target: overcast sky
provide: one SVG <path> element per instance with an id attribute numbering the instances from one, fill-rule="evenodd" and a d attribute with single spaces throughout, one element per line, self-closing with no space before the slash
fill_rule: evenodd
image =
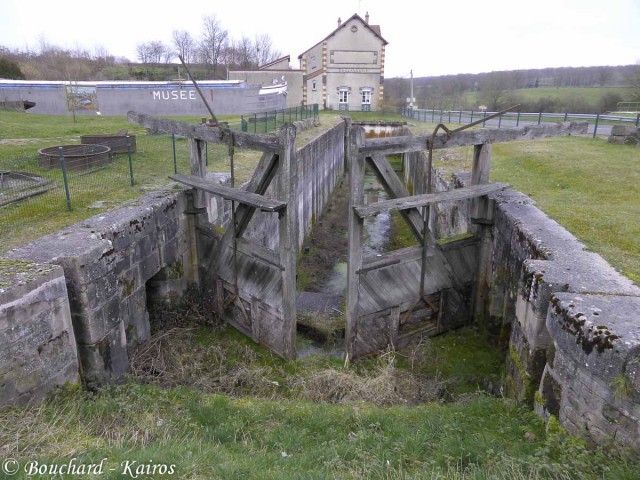
<path id="1" fill-rule="evenodd" d="M 388 41 L 385 76 L 394 77 L 423 76 L 565 66 L 626 65 L 640 62 L 640 0 L 424 0 L 420 1 L 356 0 L 257 1 L 251 0 L 185 0 L 180 2 L 136 0 L 61 2 L 50 0 L 0 0 L 0 46 L 37 49 L 43 38 L 47 43 L 67 48 L 82 47 L 90 50 L 103 46 L 109 53 L 136 61 L 136 44 L 157 39 L 170 45 L 172 30 L 188 30 L 195 37 L 200 37 L 203 16 L 215 15 L 234 38 L 267 33 L 272 38 L 274 48 L 291 57 L 292 68 L 299 68 L 297 56 L 336 29 L 338 16 L 345 20 L 355 13 L 370 13 L 370 23 L 380 25 L 383 37 Z"/>

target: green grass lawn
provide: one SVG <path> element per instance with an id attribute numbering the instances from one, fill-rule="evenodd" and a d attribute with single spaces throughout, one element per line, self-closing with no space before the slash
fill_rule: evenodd
<path id="1" fill-rule="evenodd" d="M 97 463 L 106 458 L 104 478 L 121 478 L 127 465 L 145 469 L 147 465 L 174 465 L 175 476 L 147 475 L 139 478 L 222 479 L 461 479 L 529 480 L 546 479 L 634 479 L 640 463 L 600 451 L 590 451 L 556 426 L 548 432 L 532 412 L 510 400 L 483 393 L 480 378 L 499 372 L 502 355 L 469 328 L 345 368 L 321 347 L 317 353 L 296 361 L 283 361 L 231 329 L 182 325 L 159 335 L 134 363 L 134 376 L 124 385 L 108 387 L 94 394 L 68 388 L 37 407 L 0 409 L 0 458 L 13 458 L 20 462 L 65 463 L 75 457 L 78 463 Z M 446 390 L 452 381 L 460 380 L 457 393 L 446 396 L 434 390 L 434 400 L 415 404 L 397 393 L 414 379 L 422 388 L 434 384 Z M 476 371 L 468 370 L 468 360 L 480 347 L 486 360 L 477 363 Z M 138 370 L 149 353 L 161 374 Z"/>
<path id="2" fill-rule="evenodd" d="M 206 327 L 180 316 L 177 325 L 169 324 L 135 355 L 132 376 L 127 383 L 90 393 L 68 388 L 40 405 L 0 409 L 0 459 L 14 458 L 24 465 L 28 461 L 65 463 L 75 457 L 79 463 L 99 462 L 105 457 L 107 470 L 100 478 L 121 478 L 125 466 L 147 470 L 158 464 L 174 465 L 174 476 L 151 474 L 138 478 L 233 479 L 518 479 L 637 479 L 640 463 L 601 451 L 588 450 L 552 422 L 549 432 L 532 412 L 499 395 L 505 353 L 495 348 L 470 327 L 345 367 L 325 346 L 316 346 L 300 336 L 297 345 L 317 352 L 296 361 L 283 361 L 231 329 Z M 638 149 L 589 138 L 564 138 L 493 145 L 492 181 L 506 181 L 534 198 L 541 208 L 637 282 L 640 278 L 638 186 L 640 170 Z M 147 136 L 121 118 L 90 117 L 75 124 L 68 119 L 0 112 L 0 124 L 5 138 L 48 138 L 25 145 L 0 144 L 0 163 L 22 155 L 33 156 L 32 149 L 48 143 L 52 137 L 76 139 L 82 133 L 113 132 L 125 127 L 140 135 L 136 187 L 127 186 L 128 161 L 119 170 L 99 171 L 82 194 L 87 197 L 70 213 L 56 206 L 48 210 L 13 212 L 6 206 L 2 213 L 31 218 L 29 226 L 1 238 L 0 250 L 102 211 L 87 208 L 88 203 L 110 199 L 101 209 L 112 208 L 164 183 L 173 166 L 171 137 Z M 469 149 L 456 149 L 437 156 L 440 167 L 455 171 L 470 165 Z M 210 171 L 219 171 L 229 167 L 224 153 L 212 151 Z M 186 168 L 186 141 L 177 141 L 179 169 Z M 238 160 L 239 176 L 250 174 L 253 156 Z M 336 112 L 323 114 L 323 123 L 340 121 Z M 431 131 L 435 125 L 416 122 L 416 131 Z M 96 195 L 93 187 L 111 185 Z M 405 120 L 386 114 L 385 120 Z M 374 119 L 369 113 L 357 119 Z M 150 359 L 157 368 L 149 371 Z M 28 478 L 22 473 L 10 478 Z"/>

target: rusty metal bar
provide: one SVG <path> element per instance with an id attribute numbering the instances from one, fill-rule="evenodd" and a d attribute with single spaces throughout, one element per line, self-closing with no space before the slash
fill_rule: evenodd
<path id="1" fill-rule="evenodd" d="M 189 77 L 192 82 L 210 114 L 214 126 L 218 126 L 218 121 L 212 109 L 208 103 L 205 97 L 192 75 L 181 55 L 178 55 L 178 57 L 186 71 Z"/>

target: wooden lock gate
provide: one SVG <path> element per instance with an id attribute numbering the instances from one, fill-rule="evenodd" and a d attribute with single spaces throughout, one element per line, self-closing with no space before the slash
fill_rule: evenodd
<path id="1" fill-rule="evenodd" d="M 363 128 L 355 125 L 349 129 L 350 146 L 346 150 L 350 181 L 348 278 L 345 346 L 347 362 L 389 347 L 400 348 L 417 335 L 434 335 L 468 322 L 483 309 L 486 286 L 482 281 L 487 263 L 493 208 L 486 195 L 509 187 L 506 183 L 489 183 L 491 143 L 577 134 L 586 132 L 586 123 L 569 123 L 514 128 L 473 130 L 456 134 L 394 137 L 365 140 Z M 224 128 L 190 124 L 129 112 L 129 120 L 159 132 L 181 135 L 189 139 L 191 175 L 172 175 L 172 179 L 196 189 L 194 207 L 205 208 L 205 192 L 232 201 L 232 217 L 229 226 L 211 251 L 198 253 L 206 258 L 208 281 L 213 282 L 216 313 L 245 334 L 286 359 L 296 358 L 296 274 L 298 214 L 295 132 L 293 125 L 284 125 L 277 136 L 232 132 Z M 414 153 L 423 155 L 428 149 L 474 145 L 472 185 L 445 192 L 411 195 L 388 161 L 387 155 Z M 419 245 L 369 257 L 363 256 L 363 223 L 365 218 L 392 211 L 399 211 Z M 441 245 L 429 229 L 429 207 L 438 203 L 471 200 L 472 235 Z M 204 142 L 228 145 L 232 171 L 232 187 L 227 187 L 205 180 Z M 278 251 L 272 250 L 242 236 L 257 209 L 278 216 Z M 245 190 L 233 187 L 233 153 L 235 148 L 249 148 L 262 151 L 262 156 Z M 391 199 L 368 205 L 364 203 L 364 166 L 370 166 Z M 264 195 L 277 175 L 274 199 Z"/>

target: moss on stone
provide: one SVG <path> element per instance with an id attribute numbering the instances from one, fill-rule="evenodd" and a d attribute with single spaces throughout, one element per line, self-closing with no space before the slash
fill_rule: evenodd
<path id="1" fill-rule="evenodd" d="M 31 262 L 6 258 L 0 258 L 0 279 L 4 280 L 0 282 L 0 286 L 4 287 L 8 287 L 18 282 L 28 282 L 50 272 L 56 267 L 52 265 L 42 265 Z"/>
<path id="2" fill-rule="evenodd" d="M 520 379 L 522 383 L 522 388 L 518 389 L 522 394 L 524 402 L 530 405 L 533 403 L 534 397 L 534 392 L 536 391 L 536 387 L 532 378 L 527 371 L 514 344 L 509 344 L 509 355 L 511 360 L 516 367 L 519 373 Z M 514 379 L 513 384 L 516 384 Z"/>

